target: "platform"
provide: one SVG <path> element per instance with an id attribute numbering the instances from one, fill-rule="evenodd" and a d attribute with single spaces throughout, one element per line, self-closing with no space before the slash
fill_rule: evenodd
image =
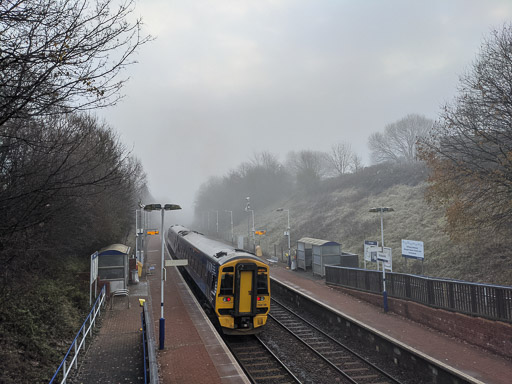
<path id="1" fill-rule="evenodd" d="M 440 362 L 456 369 L 473 378 L 475 383 L 498 384 L 508 384 L 512 382 L 512 362 L 502 357 L 480 348 L 460 341 L 454 338 L 390 312 L 384 313 L 383 309 L 358 299 L 345 293 L 340 289 L 327 286 L 324 279 L 315 276 L 310 272 L 287 270 L 281 263 L 271 268 L 271 277 L 296 289 L 320 301 L 342 313 L 400 342 L 421 353 L 431 357 Z"/>

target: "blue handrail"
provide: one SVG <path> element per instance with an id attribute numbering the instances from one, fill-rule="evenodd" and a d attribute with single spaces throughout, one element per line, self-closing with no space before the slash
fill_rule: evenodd
<path id="1" fill-rule="evenodd" d="M 76 368 L 77 364 L 76 361 L 81 348 L 85 343 L 86 338 L 95 322 L 96 316 L 100 311 L 101 306 L 105 299 L 106 286 L 103 286 L 101 291 L 92 308 L 81 327 L 77 333 L 71 345 L 56 371 L 51 380 L 49 384 L 53 384 L 62 368 L 63 373 L 63 377 L 61 383 L 65 383 L 70 370 L 74 363 Z M 72 359 L 68 367 L 66 367 L 66 362 L 71 353 L 74 348 L 74 354 Z M 77 341 L 81 333 L 83 333 L 83 336 L 79 344 L 77 346 Z M 89 327 L 83 332 L 89 319 Z"/>

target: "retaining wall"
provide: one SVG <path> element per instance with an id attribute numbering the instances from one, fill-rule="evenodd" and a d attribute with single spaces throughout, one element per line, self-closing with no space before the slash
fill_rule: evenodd
<path id="1" fill-rule="evenodd" d="M 489 320 L 449 311 L 429 307 L 415 302 L 388 297 L 388 306 L 390 311 L 454 337 L 460 339 L 508 358 L 512 358 L 512 325 L 507 323 Z M 382 295 L 374 294 L 332 285 L 328 285 L 377 306 L 383 306 L 383 300 Z"/>

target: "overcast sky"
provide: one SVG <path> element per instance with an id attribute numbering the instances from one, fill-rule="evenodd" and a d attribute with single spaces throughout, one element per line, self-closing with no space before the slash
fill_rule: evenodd
<path id="1" fill-rule="evenodd" d="M 200 184 L 213 175 L 221 176 L 263 150 L 278 154 L 283 161 L 288 151 L 306 149 L 328 151 L 334 142 L 347 142 L 369 165 L 368 136 L 410 113 L 417 113 L 435 119 L 442 105 L 456 94 L 458 78 L 471 64 L 483 39 L 492 29 L 512 20 L 512 0 L 430 0 L 426 1 L 400 0 L 251 0 L 139 0 L 135 13 L 143 18 L 145 31 L 156 37 L 154 41 L 141 48 L 136 57 L 139 63 L 129 68 L 130 81 L 124 89 L 126 98 L 116 106 L 100 112 L 119 134 L 122 140 L 142 162 L 148 175 L 150 190 L 160 203 L 180 203 L 185 210 L 179 216 L 192 214 L 194 196 Z"/>

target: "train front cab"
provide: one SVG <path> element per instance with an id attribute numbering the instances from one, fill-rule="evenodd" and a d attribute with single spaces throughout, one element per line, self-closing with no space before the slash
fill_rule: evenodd
<path id="1" fill-rule="evenodd" d="M 236 260 L 222 266 L 219 270 L 219 288 L 217 292 L 216 303 L 216 310 L 220 324 L 225 334 L 244 334 L 257 333 L 263 325 L 265 325 L 270 307 L 269 270 L 266 264 L 252 260 Z"/>

